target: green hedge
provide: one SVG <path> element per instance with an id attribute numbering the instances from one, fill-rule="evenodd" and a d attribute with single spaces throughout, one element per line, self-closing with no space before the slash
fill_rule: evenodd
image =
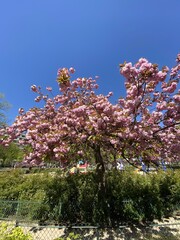
<path id="1" fill-rule="evenodd" d="M 106 196 L 102 196 L 102 200 L 98 198 L 98 185 L 96 180 L 96 176 L 94 173 L 70 175 L 64 178 L 60 172 L 55 174 L 48 173 L 26 174 L 19 170 L 6 173 L 0 173 L 0 199 L 13 200 L 28 200 L 32 202 L 40 201 L 42 204 L 32 206 L 30 217 L 39 221 L 43 224 L 46 222 L 61 224 L 91 224 L 103 226 L 107 225 L 114 226 L 124 222 L 140 222 L 151 221 L 156 218 L 160 219 L 164 216 L 172 215 L 174 211 L 179 208 L 180 200 L 180 177 L 179 170 L 175 171 L 160 172 L 142 175 L 138 174 L 131 170 L 120 172 L 115 170 L 107 173 L 107 191 Z"/>

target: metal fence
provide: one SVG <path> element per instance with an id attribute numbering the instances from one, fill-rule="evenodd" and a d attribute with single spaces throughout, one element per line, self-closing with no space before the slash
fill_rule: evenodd
<path id="1" fill-rule="evenodd" d="M 32 222 L 34 223 L 38 221 L 38 211 L 41 205 L 41 202 L 31 201 L 18 201 L 0 200 L 0 219 L 9 221 L 9 220 L 13 221 L 13 219 L 16 223 L 21 222 Z"/>
<path id="2" fill-rule="evenodd" d="M 24 234 L 30 234 L 33 240 L 69 240 L 73 239 L 82 240 L 96 240 L 102 239 L 111 240 L 115 239 L 124 240 L 133 240 L 137 239 L 154 240 L 158 238 L 160 240 L 180 240 L 180 213 L 173 218 L 167 218 L 160 222 L 155 220 L 152 225 L 152 223 L 144 225 L 143 224 L 135 225 L 127 225 L 129 224 L 121 225 L 115 228 L 110 228 L 102 229 L 97 226 L 83 225 L 68 225 L 63 226 L 53 225 L 40 225 L 38 221 L 38 210 L 41 206 L 41 202 L 21 201 L 12 201 L 0 200 L 0 227 L 2 222 L 5 222 L 8 226 L 8 232 L 11 232 L 19 227 L 23 230 Z M 61 205 L 60 203 L 58 211 L 61 211 Z M 1 228 L 0 233 L 1 235 Z"/>
<path id="3" fill-rule="evenodd" d="M 63 226 L 46 226 L 30 225 L 20 224 L 20 226 L 16 226 L 13 222 L 8 222 L 8 232 L 12 232 L 14 229 L 21 228 L 25 235 L 29 233 L 31 237 L 24 238 L 27 240 L 74 240 L 74 239 L 79 240 L 98 240 L 102 239 L 111 240 L 137 240 L 141 239 L 146 240 L 156 240 L 154 239 L 163 240 L 180 240 L 180 223 L 163 223 L 155 224 L 147 226 L 119 226 L 119 228 L 115 228 L 101 229 L 95 226 L 73 226 L 70 228 Z M 12 240 L 17 240 L 16 238 Z M 0 239 L 2 240 L 1 235 Z M 1 230 L 0 233 L 1 234 Z"/>

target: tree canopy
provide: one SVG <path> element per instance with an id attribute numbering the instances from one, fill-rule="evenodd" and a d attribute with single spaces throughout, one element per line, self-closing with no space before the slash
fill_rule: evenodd
<path id="1" fill-rule="evenodd" d="M 22 134 L 25 134 L 25 138 L 19 140 L 19 144 L 31 146 L 31 150 L 26 154 L 25 161 L 33 164 L 37 164 L 47 159 L 59 161 L 75 161 L 79 158 L 87 158 L 87 153 L 91 152 L 93 154 L 97 168 L 104 171 L 108 162 L 108 155 L 115 156 L 114 161 L 117 155 L 129 162 L 133 165 L 135 159 L 156 163 L 160 160 L 170 161 L 171 162 L 180 160 L 180 90 L 178 89 L 180 64 L 180 54 L 178 54 L 176 61 L 176 65 L 170 69 L 166 66 L 159 69 L 158 65 L 150 63 L 147 59 L 143 58 L 139 59 L 135 64 L 125 62 L 120 65 L 120 72 L 125 78 L 126 96 L 123 98 L 119 98 L 116 104 L 111 103 L 110 98 L 113 93 L 111 92 L 106 96 L 102 94 L 95 94 L 98 87 L 97 80 L 90 78 L 78 78 L 71 81 L 71 75 L 76 70 L 64 68 L 58 70 L 57 79 L 59 90 L 59 94 L 53 97 L 43 93 L 40 87 L 33 85 L 31 88 L 37 95 L 35 102 L 44 101 L 44 108 L 33 107 L 27 111 L 21 108 L 13 124 L 5 129 L 1 129 L 1 143 L 7 145 Z M 47 92 L 52 92 L 52 87 L 46 87 Z"/>

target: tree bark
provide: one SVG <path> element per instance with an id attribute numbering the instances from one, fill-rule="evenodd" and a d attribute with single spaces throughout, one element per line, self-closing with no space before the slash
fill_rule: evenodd
<path id="1" fill-rule="evenodd" d="M 100 189 L 101 193 L 104 193 L 104 195 L 106 191 L 106 187 L 105 172 L 105 168 L 103 159 L 101 154 L 101 150 L 100 146 L 95 146 L 94 148 L 94 152 L 96 164 L 96 171 L 99 187 L 99 191 Z"/>
<path id="2" fill-rule="evenodd" d="M 110 210 L 109 208 L 107 196 L 107 188 L 106 179 L 105 168 L 103 158 L 101 154 L 101 150 L 100 146 L 94 146 L 94 153 L 96 164 L 96 173 L 98 188 L 98 203 L 101 209 L 102 209 L 102 214 L 105 216 L 101 219 L 105 220 L 104 224 L 110 225 L 109 210 Z M 103 222 L 102 223 L 103 225 Z"/>

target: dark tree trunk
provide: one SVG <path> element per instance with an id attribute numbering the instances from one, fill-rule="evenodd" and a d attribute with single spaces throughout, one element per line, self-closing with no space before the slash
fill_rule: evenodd
<path id="1" fill-rule="evenodd" d="M 105 224 L 109 225 L 110 223 L 109 214 L 109 210 L 107 198 L 107 186 L 106 181 L 105 168 L 103 158 L 101 154 L 101 150 L 100 146 L 96 145 L 95 147 L 94 145 L 94 153 L 96 164 L 96 173 L 98 188 L 98 203 L 102 212 L 101 214 L 104 221 L 105 220 L 104 224 Z"/>
<path id="2" fill-rule="evenodd" d="M 94 151 L 95 158 L 96 164 L 96 171 L 99 187 L 99 191 L 100 189 L 101 193 L 104 193 L 104 195 L 106 191 L 106 187 L 105 172 L 105 168 L 103 159 L 101 154 L 101 150 L 99 146 L 95 146 Z"/>

